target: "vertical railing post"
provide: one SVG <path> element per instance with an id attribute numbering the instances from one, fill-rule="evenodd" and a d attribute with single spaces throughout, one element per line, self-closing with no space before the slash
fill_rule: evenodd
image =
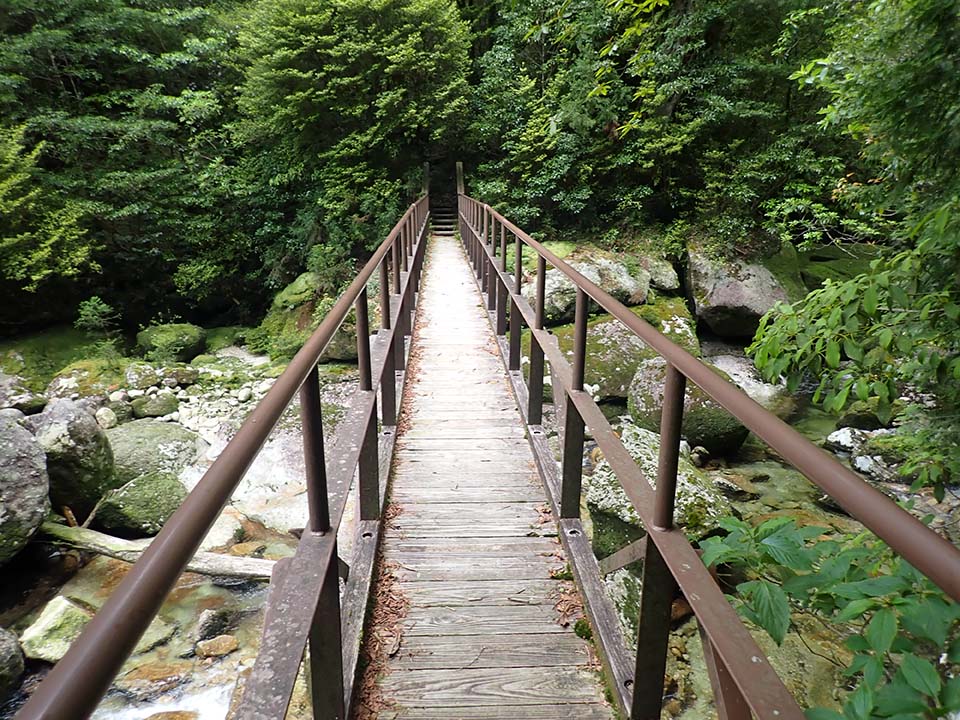
<path id="1" fill-rule="evenodd" d="M 498 274 L 497 283 L 496 314 L 496 334 L 499 336 L 505 336 L 507 329 L 507 300 L 509 295 L 506 284 Z M 505 226 L 502 220 L 499 222 L 500 236 L 499 242 L 500 246 L 500 267 L 506 274 L 506 235 Z"/>
<path id="2" fill-rule="evenodd" d="M 528 385 L 528 396 L 527 423 L 534 424 L 542 424 L 544 368 L 544 355 L 543 350 L 536 338 L 531 333 L 530 358 L 530 367 Z M 536 330 L 543 330 L 544 321 L 546 260 L 538 252 L 537 261 L 536 290 L 535 325 Z"/>
<path id="3" fill-rule="evenodd" d="M 392 426 L 396 424 L 396 384 L 394 356 L 389 347 L 384 360 L 384 368 L 381 378 L 380 392 L 382 425 L 387 426 Z M 381 322 L 381 329 L 389 331 L 391 327 L 391 314 L 389 281 L 386 256 L 385 255 L 379 266 Z"/>
<path id="4" fill-rule="evenodd" d="M 676 582 L 666 565 L 652 536 L 646 543 L 642 590 L 638 622 L 638 647 L 635 673 L 631 720 L 657 720 L 661 714 L 663 685 L 670 626 L 671 607 L 677 589 Z M 673 365 L 668 364 L 664 390 L 653 527 L 648 529 L 648 534 L 654 536 L 660 532 L 669 532 L 673 527 L 673 520 L 686 379 Z"/>
<path id="5" fill-rule="evenodd" d="M 496 306 L 497 291 L 500 284 L 496 266 L 496 243 L 494 239 L 496 224 L 496 220 L 491 209 L 487 208 L 490 217 L 489 238 L 489 253 L 486 253 L 487 267 L 487 306 L 488 310 L 495 310 Z"/>
<path id="6" fill-rule="evenodd" d="M 344 698 L 341 627 L 336 550 L 334 551 L 329 571 L 323 582 L 316 611 L 309 632 L 311 692 L 314 720 L 344 720 Z M 306 531 L 323 534 L 331 531 L 330 520 L 318 370 L 314 365 L 300 390 L 300 408 L 308 502 L 308 526 Z"/>
<path id="7" fill-rule="evenodd" d="M 359 460 L 359 495 L 361 520 L 376 520 L 379 516 L 379 480 L 376 405 L 367 420 Z M 371 368 L 367 292 L 365 287 L 358 296 L 355 305 L 359 379 L 359 389 L 363 392 L 373 392 Z"/>
<path id="8" fill-rule="evenodd" d="M 394 237 L 391 248 L 391 263 L 393 279 L 393 294 L 399 294 L 401 287 L 401 277 L 400 272 L 401 268 L 400 261 L 400 254 L 399 245 L 400 247 L 399 232 Z"/>
<path id="9" fill-rule="evenodd" d="M 521 363 L 521 335 L 522 327 L 520 311 L 515 301 L 511 300 L 509 327 L 510 327 L 509 350 L 509 370 L 514 371 L 519 371 Z M 521 291 L 522 273 L 521 267 L 523 245 L 519 236 L 515 236 L 515 271 L 514 292 L 519 295 Z"/>
<path id="10" fill-rule="evenodd" d="M 561 518 L 579 518 L 583 460 L 584 438 L 584 422 L 572 399 L 572 393 L 582 391 L 584 386 L 588 307 L 588 297 L 582 289 L 577 288 L 574 336 L 574 352 L 571 388 L 567 394 L 563 443 L 561 503 Z"/>
<path id="11" fill-rule="evenodd" d="M 335 547 L 323 582 L 308 637 L 310 655 L 309 670 L 313 720 L 346 720 L 344 702 L 344 676 L 341 626 L 340 593 L 337 551 Z"/>

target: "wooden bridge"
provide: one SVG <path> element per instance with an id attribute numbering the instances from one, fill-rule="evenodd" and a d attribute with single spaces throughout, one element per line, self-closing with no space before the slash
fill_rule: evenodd
<path id="1" fill-rule="evenodd" d="M 613 717 L 615 711 L 636 720 L 660 717 L 671 605 L 681 593 L 697 617 L 720 719 L 799 720 L 804 716 L 672 517 L 686 382 L 694 383 L 955 599 L 960 599 L 960 551 L 686 353 L 487 205 L 466 196 L 460 184 L 456 209 L 432 208 L 426 195 L 411 206 L 211 468 L 23 709 L 17 718 L 81 718 L 92 712 L 294 396 L 300 397 L 309 510 L 297 552 L 274 569 L 258 659 L 244 690 L 239 716 L 248 720 L 285 717 L 298 673 L 306 670 L 315 719 L 358 717 L 453 719 Z M 609 313 L 667 361 L 656 490 L 644 476 L 583 386 L 588 318 L 592 303 Z M 579 514 L 585 430 L 589 430 L 648 531 L 645 537 L 605 560 L 606 569 L 643 561 L 638 638 L 624 638 Z M 360 377 L 351 407 L 332 438 L 325 435 L 321 422 L 317 365 L 322 353 L 351 311 L 355 310 Z M 573 362 L 569 362 L 542 323 L 547 265 L 563 272 L 577 292 Z M 346 503 L 355 497 L 359 509 L 348 572 L 338 572 L 337 539 Z M 536 299 L 533 307 L 520 295 L 524 246 L 536 254 Z M 367 286 L 378 272 L 381 328 L 370 332 Z M 544 375 L 549 367 L 557 423 L 544 421 Z M 529 366 L 521 372 L 521 331 L 530 329 Z M 590 633 L 573 631 L 580 604 Z M 556 430 L 559 448 L 547 438 Z"/>

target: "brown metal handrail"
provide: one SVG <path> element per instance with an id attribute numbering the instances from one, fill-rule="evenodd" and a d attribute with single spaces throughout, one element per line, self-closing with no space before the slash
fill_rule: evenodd
<path id="1" fill-rule="evenodd" d="M 92 712 L 166 598 L 295 395 L 300 392 L 309 508 L 308 524 L 289 568 L 321 579 L 316 597 L 302 597 L 300 605 L 322 606 L 335 598 L 335 635 L 340 638 L 339 596 L 334 545 L 347 491 L 358 466 L 362 520 L 379 519 L 379 504 L 374 500 L 382 491 L 377 472 L 377 394 L 373 380 L 379 383 L 383 427 L 396 426 L 396 389 L 406 362 L 405 339 L 410 333 L 429 214 L 429 198 L 425 195 L 412 204 L 208 470 L 70 648 L 18 713 L 21 720 L 83 718 Z M 356 311 L 361 404 L 374 410 L 360 422 L 343 426 L 360 432 L 351 438 L 340 437 L 336 462 L 325 460 L 317 367 L 322 354 L 353 307 Z M 334 629 L 307 625 L 299 651 L 293 648 L 298 667 L 308 631 L 315 656 L 322 656 L 334 668 L 328 685 L 341 691 L 322 698 L 318 687 L 313 699 L 328 702 L 327 707 L 314 709 L 316 717 L 344 717 L 344 684 L 332 675 L 343 672 L 339 641 L 336 646 L 337 658 L 323 654 Z M 382 339 L 385 347 L 375 379 L 371 372 L 371 347 L 368 329 L 367 283 L 379 268 Z M 340 491 L 338 504 L 329 503 L 327 471 Z M 275 701 L 286 707 L 290 695 Z M 313 562 L 310 568 L 298 568 L 306 560 Z"/>
<path id="2" fill-rule="evenodd" d="M 650 539 L 635 556 L 645 559 L 638 650 L 633 675 L 625 671 L 622 645 L 612 634 L 607 603 L 585 591 L 585 601 L 621 706 L 633 718 L 659 718 L 671 602 L 676 586 L 682 590 L 698 619 L 721 718 L 793 718 L 802 718 L 800 710 L 684 536 L 672 525 L 684 394 L 689 379 L 954 599 L 960 601 L 960 551 L 737 388 L 633 314 L 630 310 L 493 209 L 461 192 L 458 205 L 461 237 L 487 298 L 497 334 L 510 336 L 502 345 L 519 399 L 526 394 L 525 412 L 537 461 L 560 515 L 561 535 L 581 587 L 600 588 L 598 570 L 579 523 L 584 430 L 587 425 L 644 524 Z M 622 323 L 667 361 L 656 492 L 652 488 L 592 398 L 583 390 L 589 298 Z M 572 367 L 543 325 L 546 263 L 560 270 L 577 287 Z M 564 432 L 560 476 L 551 489 L 551 473 L 556 474 L 552 453 L 541 437 L 544 359 L 551 365 L 558 410 Z M 521 295 L 523 245 L 537 252 L 536 303 L 533 309 Z M 520 334 L 523 323 L 531 329 L 529 383 L 525 386 L 520 371 Z M 514 237 L 514 274 L 507 271 L 508 233 Z"/>

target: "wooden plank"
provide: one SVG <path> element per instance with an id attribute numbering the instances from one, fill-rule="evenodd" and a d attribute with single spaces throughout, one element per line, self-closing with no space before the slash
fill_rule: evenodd
<path id="1" fill-rule="evenodd" d="M 494 668 L 439 670 L 413 670 L 392 672 L 384 678 L 381 685 L 385 693 L 400 705 L 425 705 L 429 703 L 443 704 L 449 707 L 475 707 L 501 704 L 505 701 L 516 706 L 541 704 L 547 697 L 558 703 L 595 703 L 597 676 L 587 670 L 575 667 L 523 668 Z"/>
<path id="2" fill-rule="evenodd" d="M 542 503 L 542 498 L 538 497 L 534 487 L 528 485 L 524 486 L 500 487 L 479 485 L 475 487 L 429 488 L 419 487 L 406 493 L 397 491 L 391 495 L 394 501 L 416 500 L 422 503 L 475 503 L 498 502 L 527 502 Z"/>
<path id="3" fill-rule="evenodd" d="M 402 622 L 406 635 L 436 635 L 449 636 L 472 635 L 492 635 L 537 632 L 562 633 L 567 630 L 555 622 L 557 614 L 552 606 L 519 604 L 515 606 L 489 606 L 479 605 L 475 607 L 412 607 Z"/>
<path id="4" fill-rule="evenodd" d="M 473 539 L 466 539 L 462 542 L 452 544 L 442 539 L 418 539 L 414 540 L 392 537 L 383 543 L 383 553 L 422 553 L 439 557 L 480 556 L 497 557 L 503 555 L 520 555 L 559 552 L 562 547 L 556 539 L 527 538 L 506 538 L 493 541 Z"/>
<path id="5" fill-rule="evenodd" d="M 432 707 L 412 706 L 401 708 L 392 708 L 380 713 L 381 720 L 561 720 L 610 720 L 612 716 L 610 708 L 599 703 L 585 704 L 513 705 L 505 705 L 470 707 L 454 707 L 437 705 Z"/>
<path id="6" fill-rule="evenodd" d="M 495 560 L 488 558 L 458 562 L 451 562 L 445 559 L 435 560 L 417 560 L 407 557 L 394 559 L 400 566 L 393 572 L 402 580 L 417 580 L 421 581 L 442 580 L 462 580 L 466 581 L 503 579 L 510 580 L 519 580 L 548 578 L 550 568 L 562 569 L 566 562 L 557 560 L 551 565 L 546 565 L 539 558 L 499 558 Z"/>
<path id="7" fill-rule="evenodd" d="M 399 652 L 390 667 L 397 670 L 420 669 L 454 669 L 511 668 L 531 666 L 542 667 L 567 667 L 571 665 L 586 664 L 589 660 L 589 653 L 585 644 L 573 634 L 539 633 L 528 634 L 463 636 L 454 638 L 438 636 L 412 636 L 404 639 Z"/>
<path id="8" fill-rule="evenodd" d="M 552 607 L 555 603 L 561 586 L 557 581 L 541 579 L 509 580 L 497 580 L 489 581 L 472 581 L 403 582 L 402 590 L 412 607 L 431 607 L 438 606 L 449 607 L 485 605 L 490 606 L 498 605 L 511 606 L 520 604 L 537 605 L 548 604 Z"/>

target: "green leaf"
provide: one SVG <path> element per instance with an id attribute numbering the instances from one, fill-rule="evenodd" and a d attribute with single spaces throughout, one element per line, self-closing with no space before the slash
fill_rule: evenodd
<path id="1" fill-rule="evenodd" d="M 862 684 L 850 695 L 848 700 L 844 707 L 844 715 L 850 720 L 869 720 L 872 711 L 874 706 L 874 695 L 872 690 L 869 685 Z"/>
<path id="2" fill-rule="evenodd" d="M 809 570 L 812 566 L 812 559 L 811 554 L 804 546 L 801 538 L 795 528 L 791 525 L 782 528 L 771 535 L 761 540 L 760 544 L 765 551 L 778 563 L 794 570 Z"/>
<path id="3" fill-rule="evenodd" d="M 862 306 L 867 315 L 872 317 L 876 314 L 878 306 L 878 293 L 875 286 L 872 285 L 868 287 L 863 296 L 862 302 Z"/>
<path id="4" fill-rule="evenodd" d="M 884 609 L 875 613 L 866 628 L 865 637 L 873 650 L 878 653 L 884 653 L 889 650 L 897 631 L 897 617 L 891 609 Z"/>
<path id="5" fill-rule="evenodd" d="M 941 701 L 945 709 L 949 711 L 955 711 L 960 710 L 960 675 L 947 680 L 941 697 Z"/>
<path id="6" fill-rule="evenodd" d="M 771 637 L 778 645 L 782 644 L 790 623 L 790 609 L 786 595 L 780 587 L 765 580 L 757 580 L 739 585 L 738 589 L 745 597 L 745 603 L 752 611 L 758 623 Z"/>
<path id="7" fill-rule="evenodd" d="M 831 368 L 836 368 L 839 366 L 840 356 L 840 346 L 838 342 L 834 340 L 830 340 L 827 345 L 826 352 L 826 359 L 827 365 Z"/>
<path id="8" fill-rule="evenodd" d="M 805 716 L 807 720 L 844 720 L 844 716 L 836 711 L 831 709 L 823 708 L 809 708 L 804 711 Z"/>
<path id="9" fill-rule="evenodd" d="M 914 689 L 930 697 L 935 697 L 939 694 L 941 686 L 941 679 L 933 665 L 928 661 L 911 654 L 906 654 L 903 658 L 899 670 L 906 682 Z"/>
<path id="10" fill-rule="evenodd" d="M 875 709 L 878 714 L 885 716 L 890 716 L 903 713 L 924 713 L 928 708 L 927 704 L 917 692 L 898 678 L 879 690 L 876 697 Z"/>
<path id="11" fill-rule="evenodd" d="M 836 619 L 839 622 L 847 622 L 852 620 L 861 616 L 876 605 L 876 601 L 869 598 L 852 600 L 837 616 Z"/>
<path id="12" fill-rule="evenodd" d="M 858 362 L 862 360 L 864 355 L 862 347 L 852 338 L 844 338 L 843 345 L 844 353 L 852 360 Z"/>
<path id="13" fill-rule="evenodd" d="M 880 331 L 878 336 L 879 342 L 881 347 L 885 349 L 889 348 L 891 343 L 893 339 L 893 331 L 889 328 L 885 328 Z"/>

